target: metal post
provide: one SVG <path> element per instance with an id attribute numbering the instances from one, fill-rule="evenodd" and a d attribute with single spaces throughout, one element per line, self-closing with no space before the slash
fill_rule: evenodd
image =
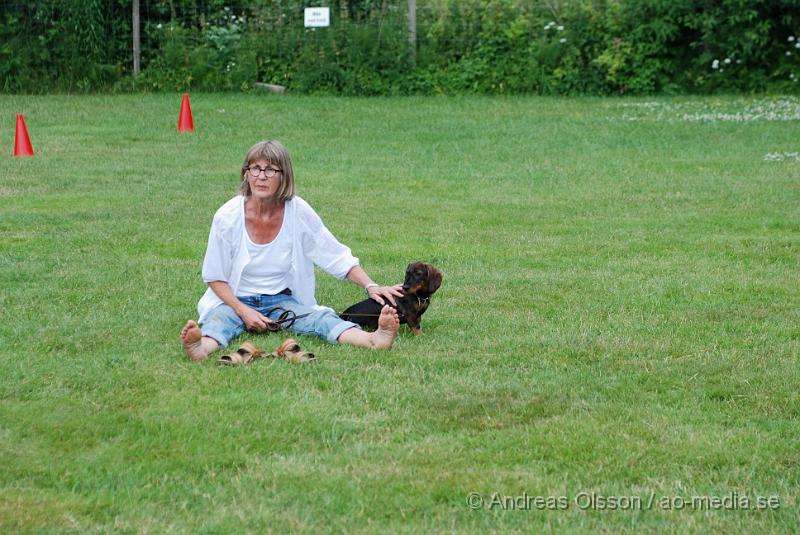
<path id="1" fill-rule="evenodd" d="M 140 71 L 140 58 L 141 54 L 140 45 L 140 5 L 139 0 L 132 0 L 132 22 L 133 44 L 133 74 L 138 75 Z"/>

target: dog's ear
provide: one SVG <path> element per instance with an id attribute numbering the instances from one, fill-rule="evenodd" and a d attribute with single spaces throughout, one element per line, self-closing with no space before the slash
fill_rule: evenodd
<path id="1" fill-rule="evenodd" d="M 435 268 L 431 264 L 428 267 L 428 293 L 433 294 L 441 285 L 443 277 L 442 273 Z"/>

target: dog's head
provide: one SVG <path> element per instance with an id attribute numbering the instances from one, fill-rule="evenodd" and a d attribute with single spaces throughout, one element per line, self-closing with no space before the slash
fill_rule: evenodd
<path id="1" fill-rule="evenodd" d="M 419 293 L 430 295 L 434 293 L 441 285 L 443 276 L 441 272 L 435 268 L 432 264 L 425 262 L 413 262 L 407 267 L 405 278 L 403 285 L 403 290 L 410 294 L 415 295 Z"/>

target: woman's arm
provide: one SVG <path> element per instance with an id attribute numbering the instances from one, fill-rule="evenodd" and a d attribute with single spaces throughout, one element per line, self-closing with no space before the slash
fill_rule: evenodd
<path id="1" fill-rule="evenodd" d="M 272 322 L 265 316 L 241 302 L 234 294 L 228 283 L 223 281 L 212 281 L 207 283 L 212 290 L 226 305 L 230 306 L 243 321 L 248 331 L 262 332 L 267 329 L 267 324 Z"/>
<path id="2" fill-rule="evenodd" d="M 402 284 L 398 284 L 393 286 L 380 286 L 374 282 L 360 265 L 356 265 L 348 272 L 346 278 L 356 284 L 366 289 L 368 296 L 382 305 L 388 300 L 392 306 L 396 306 L 395 297 L 403 297 Z"/>
<path id="3" fill-rule="evenodd" d="M 302 226 L 301 231 L 301 241 L 305 254 L 317 265 L 330 274 L 339 279 L 345 278 L 366 289 L 368 296 L 383 305 L 388 300 L 391 305 L 396 306 L 395 297 L 403 296 L 402 285 L 386 286 L 380 286 L 373 282 L 367 273 L 360 267 L 358 259 L 353 256 L 350 249 L 339 242 L 325 226 L 317 213 L 304 201 L 297 199 L 298 220 Z"/>

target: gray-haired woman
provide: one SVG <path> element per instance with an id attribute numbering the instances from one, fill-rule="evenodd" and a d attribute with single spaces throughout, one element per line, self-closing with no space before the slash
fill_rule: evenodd
<path id="1" fill-rule="evenodd" d="M 186 353 L 193 360 L 204 360 L 214 351 L 226 345 L 245 330 L 263 332 L 287 309 L 298 316 L 289 328 L 294 332 L 319 335 L 331 342 L 385 350 L 392 346 L 399 327 L 397 311 L 386 303 L 396 304 L 395 297 L 402 296 L 401 285 L 381 286 L 373 282 L 347 247 L 337 241 L 308 203 L 295 194 L 295 182 L 289 154 L 281 143 L 274 141 L 261 141 L 248 150 L 241 171 L 240 193 L 224 204 L 214 215 L 201 275 L 209 287 L 198 304 L 199 321 L 189 320 L 180 332 L 180 339 Z M 384 305 L 379 320 L 379 329 L 371 333 L 364 332 L 356 324 L 342 320 L 333 310 L 316 304 L 314 264 L 339 279 L 347 279 L 364 288 L 369 296 Z"/>

